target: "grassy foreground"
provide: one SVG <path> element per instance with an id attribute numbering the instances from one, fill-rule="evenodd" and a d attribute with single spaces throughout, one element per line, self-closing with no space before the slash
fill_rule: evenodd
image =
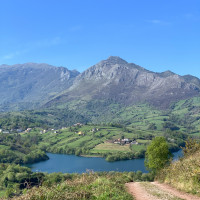
<path id="1" fill-rule="evenodd" d="M 186 143 L 186 147 L 187 148 L 183 149 L 184 153 L 184 157 L 174 162 L 169 166 L 165 168 L 161 171 L 157 177 L 158 180 L 167 183 L 180 190 L 200 196 L 200 143 L 198 143 L 194 140 L 191 140 Z"/>
<path id="2" fill-rule="evenodd" d="M 135 181 L 152 181 L 154 178 L 153 174 L 149 173 L 142 173 L 141 171 L 133 172 L 96 172 L 88 171 L 88 173 L 79 174 L 73 173 L 74 174 L 62 173 L 38 173 L 31 172 L 30 168 L 24 167 L 19 166 L 21 165 L 0 164 L 0 199 L 25 200 L 63 200 L 67 199 L 73 200 L 96 199 L 101 200 L 106 199 L 121 200 L 128 200 L 132 198 L 128 193 L 125 187 L 125 183 Z"/>
<path id="3" fill-rule="evenodd" d="M 50 187 L 47 185 L 27 191 L 25 195 L 13 199 L 20 200 L 57 200 L 69 200 L 67 199 L 74 200 L 95 199 L 102 200 L 106 199 L 121 200 L 131 200 L 133 197 L 126 192 L 124 184 L 127 181 L 123 177 L 116 174 L 116 176 L 108 175 L 102 177 L 95 174 L 83 174 L 83 175 L 72 180 L 67 180 L 60 184 L 54 185 Z"/>

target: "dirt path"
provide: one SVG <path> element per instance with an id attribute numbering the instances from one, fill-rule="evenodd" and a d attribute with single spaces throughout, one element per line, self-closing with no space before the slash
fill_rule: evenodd
<path id="1" fill-rule="evenodd" d="M 157 182 L 153 182 L 152 184 L 160 188 L 161 189 L 166 191 L 180 198 L 187 200 L 200 200 L 200 197 L 195 196 L 181 191 L 179 191 L 170 186 L 166 184 L 162 184 Z"/>
<path id="2" fill-rule="evenodd" d="M 142 188 L 139 182 L 133 182 L 131 183 L 127 183 L 126 186 L 128 190 L 128 192 L 134 196 L 136 200 L 158 200 L 156 199 L 155 199 L 153 195 L 149 194 L 143 187 Z"/>
<path id="3" fill-rule="evenodd" d="M 131 183 L 127 183 L 126 186 L 128 190 L 128 192 L 134 196 L 135 200 L 200 200 L 200 197 L 199 197 L 179 191 L 165 184 L 161 184 L 157 182 L 151 182 L 153 183 L 147 182 L 133 182 Z"/>

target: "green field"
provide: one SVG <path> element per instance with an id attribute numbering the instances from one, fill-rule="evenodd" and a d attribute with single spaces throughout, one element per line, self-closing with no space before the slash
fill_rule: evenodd
<path id="1" fill-rule="evenodd" d="M 66 154 L 71 154 L 89 156 L 99 156 L 106 157 L 110 155 L 120 155 L 122 159 L 128 155 L 132 159 L 139 156 L 143 157 L 147 146 L 151 141 L 154 137 L 163 135 L 162 131 L 156 130 L 141 130 L 134 127 L 130 126 L 125 127 L 117 124 L 111 126 L 99 125 L 95 125 L 90 124 L 86 125 L 78 126 L 73 126 L 63 129 L 58 130 L 55 134 L 53 130 L 43 134 L 40 134 L 41 140 L 39 143 L 38 147 L 42 149 L 46 149 L 47 152 Z M 128 139 L 132 141 L 137 141 L 139 144 L 131 144 L 130 142 L 127 144 L 115 144 L 114 141 L 118 140 L 124 138 Z M 183 139 L 179 137 L 179 139 L 175 139 L 170 143 L 173 148 L 178 148 L 180 143 L 183 143 Z M 180 134 L 175 135 L 170 135 L 170 137 L 178 138 Z"/>
<path id="2" fill-rule="evenodd" d="M 100 100 L 88 101 L 84 100 L 78 101 L 73 101 L 59 107 L 52 109 L 46 109 L 38 111 L 28 111 L 8 113 L 0 113 L 0 127 L 4 129 L 11 129 L 11 127 L 23 128 L 32 127 L 30 128 L 39 127 L 46 129 L 51 128 L 58 129 L 62 127 L 67 127 L 75 123 L 79 122 L 85 124 L 89 123 L 93 124 L 97 124 L 103 126 L 109 126 L 110 123 L 120 124 L 124 126 L 129 128 L 133 128 L 140 133 L 139 130 L 144 131 L 146 135 L 151 129 L 151 125 L 154 124 L 156 128 L 154 131 L 163 132 L 163 124 L 167 121 L 173 124 L 178 127 L 180 131 L 191 134 L 200 132 L 200 97 L 196 97 L 189 99 L 180 101 L 176 103 L 172 104 L 170 108 L 166 110 L 159 109 L 154 107 L 147 104 L 140 104 L 128 106 L 107 101 Z"/>
<path id="3" fill-rule="evenodd" d="M 98 153 L 113 152 L 130 152 L 131 150 L 129 145 L 123 145 L 115 144 L 107 142 L 105 142 L 103 143 L 98 145 L 94 148 L 93 149 L 92 151 L 91 149 L 91 153 Z"/>
<path id="4" fill-rule="evenodd" d="M 125 106 L 104 101 L 82 102 L 75 101 L 71 104 L 67 104 L 68 110 L 65 111 L 56 109 L 39 111 L 24 111 L 20 113 L 10 113 L 0 115 L 0 127 L 3 129 L 8 129 L 12 127 L 22 128 L 31 126 L 34 129 L 29 133 L 25 134 L 21 133 L 21 137 L 28 141 L 30 140 L 29 136 L 39 139 L 33 149 L 39 148 L 47 152 L 70 154 L 95 156 L 102 156 L 106 157 L 109 154 L 114 154 L 118 152 L 124 154 L 128 153 L 143 152 L 154 136 L 165 136 L 169 143 L 172 150 L 177 150 L 180 145 L 184 145 L 184 140 L 189 136 L 200 137 L 200 97 L 196 97 L 191 99 L 180 101 L 172 105 L 170 109 L 166 110 L 160 110 L 146 104 L 135 105 L 131 106 Z M 122 137 L 138 141 L 139 145 L 132 145 L 128 148 L 122 145 L 110 145 L 104 143 L 110 140 L 116 140 Z M 12 144 L 13 144 L 12 148 L 15 149 L 13 140 L 10 144 L 9 137 L 7 143 L 0 141 L 0 149 L 10 149 Z M 17 157 L 23 157 L 24 152 L 18 148 L 13 152 L 19 156 Z M 85 124 L 80 127 L 74 127 L 73 124 L 78 122 Z M 39 134 L 42 129 L 49 130 L 47 133 Z M 95 127 L 98 131 L 92 132 L 92 131 Z M 58 131 L 57 132 L 51 131 L 52 128 Z M 23 145 L 23 149 L 26 149 L 26 145 Z M 68 128 L 60 129 L 62 126 Z M 76 114 L 74 114 L 75 110 L 76 107 Z"/>
<path id="5" fill-rule="evenodd" d="M 46 133 L 41 135 L 42 139 L 39 145 L 40 149 L 41 148 L 45 147 L 47 152 L 72 154 L 88 156 L 105 156 L 109 154 L 122 153 L 133 153 L 139 152 L 146 149 L 146 145 L 133 145 L 138 147 L 131 148 L 132 144 L 114 144 L 114 140 L 122 138 L 127 138 L 131 140 L 139 139 L 145 143 L 145 135 L 141 134 L 142 137 L 140 139 L 140 132 L 133 130 L 133 128 L 127 129 L 123 127 L 119 127 L 96 125 L 84 125 L 82 126 L 70 127 L 60 130 L 56 133 L 50 131 Z M 97 131 L 92 131 L 94 129 Z"/>
<path id="6" fill-rule="evenodd" d="M 5 190 L 1 190 L 1 187 L 0 190 L 0 198 L 4 197 L 6 192 Z"/>

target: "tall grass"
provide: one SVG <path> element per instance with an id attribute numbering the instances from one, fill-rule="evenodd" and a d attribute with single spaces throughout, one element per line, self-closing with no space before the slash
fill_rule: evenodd
<path id="1" fill-rule="evenodd" d="M 196 194 L 200 197 L 200 144 L 194 140 L 190 140 L 186 143 L 186 147 L 183 149 L 184 153 L 184 157 L 179 160 L 174 162 L 168 167 L 164 169 L 158 174 L 157 179 L 158 180 L 162 181 L 169 184 L 178 189 L 191 193 Z"/>
<path id="2" fill-rule="evenodd" d="M 61 184 L 57 184 L 50 186 L 47 184 L 37 188 L 36 187 L 30 190 L 27 190 L 25 194 L 17 198 L 13 198 L 16 200 L 80 200 L 92 199 L 97 200 L 131 200 L 132 196 L 127 193 L 124 185 L 127 180 L 125 176 L 116 173 L 115 175 L 108 174 L 103 176 L 96 173 L 92 174 L 83 174 L 80 176 L 78 176 L 71 180 L 67 180 Z"/>

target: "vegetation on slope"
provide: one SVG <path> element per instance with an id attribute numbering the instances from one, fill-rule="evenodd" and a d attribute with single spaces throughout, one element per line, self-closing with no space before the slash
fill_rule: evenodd
<path id="1" fill-rule="evenodd" d="M 97 174 L 84 174 L 71 179 L 69 179 L 64 182 L 60 184 L 54 184 L 50 186 L 44 184 L 44 186 L 38 188 L 34 188 L 29 191 L 25 195 L 15 199 L 23 200 L 27 199 L 42 200 L 40 199 L 46 200 L 50 199 L 55 200 L 72 199 L 70 200 L 99 199 L 108 199 L 119 200 L 123 199 L 130 200 L 133 198 L 128 194 L 125 189 L 125 184 L 127 180 L 121 175 L 109 175 L 100 176 Z"/>
<path id="2" fill-rule="evenodd" d="M 5 113 L 1 113 L 0 116 L 0 128 L 4 130 L 12 130 L 16 131 L 16 129 L 20 129 L 24 130 L 28 128 L 31 128 L 40 127 L 45 129 L 50 128 L 60 128 L 64 126 L 69 126 L 77 122 L 83 123 L 87 123 L 88 119 L 80 114 L 79 114 L 74 111 L 73 111 L 66 109 L 50 109 L 46 110 L 36 110 L 17 112 Z"/>
<path id="3" fill-rule="evenodd" d="M 88 156 L 98 156 L 105 157 L 107 161 L 112 161 L 139 158 L 143 157 L 147 146 L 154 137 L 157 136 L 163 135 L 163 132 L 151 130 L 148 131 L 138 130 L 134 128 L 125 126 L 118 124 L 111 124 L 107 125 L 95 125 L 93 124 L 77 126 L 73 126 L 57 130 L 53 130 L 49 129 L 49 131 L 41 128 L 33 128 L 30 132 L 12 133 L 0 133 L 0 163 L 31 163 L 48 159 L 45 152 L 59 153 L 64 154 L 71 154 Z M 184 141 L 187 136 L 186 134 L 179 133 L 175 131 L 166 131 L 164 134 L 170 146 L 171 150 L 177 150 L 180 145 L 184 144 Z M 124 142 L 123 139 L 128 139 L 128 142 Z"/>
<path id="4" fill-rule="evenodd" d="M 34 173 L 28 168 L 19 166 L 19 165 L 0 164 L 0 197 L 13 197 L 13 199 L 26 200 L 34 199 L 35 200 L 49 200 L 47 199 L 55 200 L 72 199 L 76 200 L 91 199 L 113 199 L 117 200 L 126 199 L 132 199 L 130 195 L 127 192 L 124 184 L 131 181 L 153 181 L 153 174 L 144 174 L 140 171 L 134 172 L 95 172 L 97 173 L 90 172 L 82 174 L 72 174 L 54 173 L 50 174 L 42 173 Z"/>
<path id="5" fill-rule="evenodd" d="M 34 186 L 38 186 L 40 185 L 43 178 L 44 178 L 44 174 L 40 173 L 32 173 L 30 169 L 26 167 L 22 167 L 18 165 L 12 164 L 0 164 L 0 189 L 1 193 L 0 197 L 3 196 L 9 197 L 15 195 L 21 194 L 22 190 L 28 188 L 30 188 Z"/>
<path id="6" fill-rule="evenodd" d="M 184 154 L 183 158 L 182 158 L 175 162 L 171 163 L 171 165 L 165 168 L 158 174 L 157 179 L 164 182 L 169 184 L 178 189 L 191 193 L 196 194 L 200 197 L 200 143 L 199 143 L 195 140 L 191 139 L 187 141 L 186 146 L 183 150 Z"/>
<path id="7" fill-rule="evenodd" d="M 119 124 L 100 125 L 96 125 L 88 124 L 90 125 L 73 126 L 56 131 L 50 131 L 41 135 L 41 140 L 38 146 L 48 152 L 66 154 L 71 154 L 88 156 L 100 156 L 105 157 L 107 161 L 123 160 L 143 157 L 147 146 L 151 141 L 154 137 L 164 135 L 160 132 L 148 131 L 145 132 L 131 127 L 127 128 Z M 180 145 L 184 144 L 184 139 L 188 136 L 181 133 L 171 132 L 169 131 L 164 134 L 170 146 L 171 150 L 178 150 Z"/>
<path id="8" fill-rule="evenodd" d="M 37 147 L 38 144 L 41 139 L 42 138 L 38 135 L 28 135 L 22 136 L 19 134 L 8 134 L 0 133 L 0 163 L 10 163 L 23 164 L 32 163 L 48 159 L 48 157 L 45 152 Z"/>
<path id="9" fill-rule="evenodd" d="M 180 101 L 172 105 L 172 114 L 177 118 L 175 121 L 176 124 L 182 126 L 184 126 L 186 131 L 192 135 L 195 136 L 199 136 L 200 128 L 200 97 L 196 97 L 189 99 Z"/>
<path id="10" fill-rule="evenodd" d="M 151 143 L 147 148 L 147 150 L 145 156 L 145 164 L 149 170 L 150 170 L 155 173 L 157 173 L 170 162 L 170 159 L 172 156 L 171 152 L 169 151 L 169 147 L 167 143 L 167 142 L 164 137 L 157 137 L 153 139 Z"/>
<path id="11" fill-rule="evenodd" d="M 70 126 L 78 122 L 83 123 L 104 124 L 115 123 L 145 131 L 153 130 L 162 132 L 168 129 L 172 131 L 179 131 L 197 136 L 200 130 L 200 97 L 196 97 L 194 98 L 180 101 L 172 105 L 170 110 L 159 110 L 146 104 L 139 104 L 131 106 L 126 106 L 110 101 L 97 100 L 91 101 L 72 101 L 55 108 L 30 111 L 26 111 L 11 113 L 0 113 L 0 128 L 5 130 L 10 129 L 16 129 L 18 128 L 25 129 L 29 127 L 41 127 L 45 129 L 50 128 L 57 129 L 63 127 Z"/>

